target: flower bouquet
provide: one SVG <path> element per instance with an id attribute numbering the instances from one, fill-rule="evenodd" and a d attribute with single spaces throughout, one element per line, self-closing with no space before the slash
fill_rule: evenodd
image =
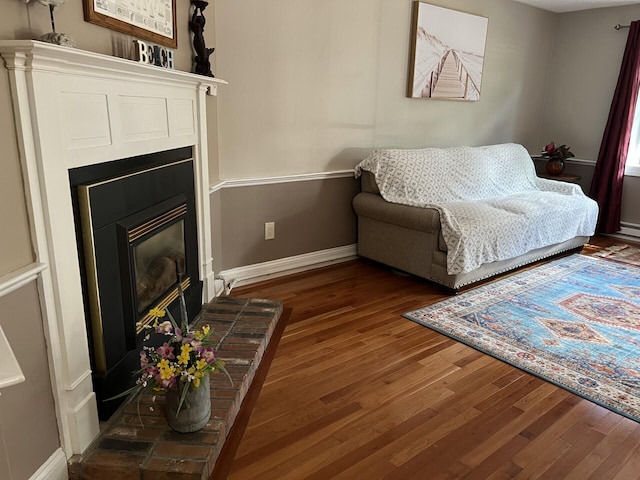
<path id="1" fill-rule="evenodd" d="M 177 418 L 185 405 L 189 403 L 187 399 L 191 392 L 202 388 L 202 384 L 206 380 L 206 391 L 209 392 L 208 375 L 222 371 L 232 380 L 224 366 L 224 362 L 217 358 L 217 353 L 210 339 L 213 332 L 209 325 L 205 325 L 198 329 L 191 330 L 188 323 L 183 291 L 178 281 L 180 303 L 181 321 L 180 326 L 168 310 L 154 308 L 149 311 L 153 321 L 143 327 L 149 331 L 145 334 L 144 343 L 148 342 L 153 332 L 166 340 L 159 346 L 143 345 L 140 355 L 140 369 L 134 372 L 134 376 L 139 376 L 133 387 L 109 399 L 116 399 L 144 389 L 150 389 L 156 392 L 165 391 L 167 395 L 167 410 L 173 402 L 168 401 L 170 394 L 177 393 L 177 409 L 167 413 L 168 420 Z M 200 428 L 208 421 L 210 410 L 210 399 L 207 392 L 204 396 L 209 405 L 204 424 L 200 418 Z M 196 428 L 184 431 L 195 431 Z"/>

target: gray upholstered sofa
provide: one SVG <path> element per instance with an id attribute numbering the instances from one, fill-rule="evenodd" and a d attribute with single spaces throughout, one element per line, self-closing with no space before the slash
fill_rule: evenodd
<path id="1" fill-rule="evenodd" d="M 378 186 L 375 173 L 363 169 L 356 172 L 361 175 L 361 192 L 353 199 L 353 206 L 358 218 L 358 255 L 435 282 L 454 290 L 559 253 L 582 247 L 589 239 L 589 235 L 574 236 L 566 240 L 532 249 L 514 257 L 484 263 L 469 272 L 449 273 L 447 265 L 448 248 L 443 235 L 440 212 L 437 208 L 428 208 L 389 202 L 382 197 Z M 528 157 L 532 170 L 533 164 Z"/>

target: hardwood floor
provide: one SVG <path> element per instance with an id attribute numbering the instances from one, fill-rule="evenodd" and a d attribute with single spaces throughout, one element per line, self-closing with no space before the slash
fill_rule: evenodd
<path id="1" fill-rule="evenodd" d="M 640 479 L 640 425 L 502 362 L 401 317 L 401 313 L 444 299 L 445 293 L 436 285 L 361 261 L 354 261 L 235 289 L 231 295 L 283 300 L 291 315 L 230 470 L 229 479 L 320 479 L 525 479 Z M 610 238 L 597 238 L 592 243 L 602 245 L 624 242 Z"/>

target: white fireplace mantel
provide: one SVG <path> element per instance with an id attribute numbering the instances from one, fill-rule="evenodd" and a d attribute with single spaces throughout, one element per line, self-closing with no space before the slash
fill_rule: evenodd
<path id="1" fill-rule="evenodd" d="M 67 457 L 84 451 L 99 432 L 96 399 L 93 391 L 70 187 L 68 169 L 192 145 L 194 159 L 200 278 L 203 282 L 203 302 L 211 300 L 214 295 L 209 203 L 206 96 L 217 94 L 217 85 L 227 83 L 221 80 L 142 64 L 118 58 L 35 41 L 0 41 L 0 52 L 9 74 L 20 157 L 29 212 L 32 240 L 36 258 L 34 265 L 42 304 L 44 327 L 50 348 L 48 354 L 62 448 Z"/>

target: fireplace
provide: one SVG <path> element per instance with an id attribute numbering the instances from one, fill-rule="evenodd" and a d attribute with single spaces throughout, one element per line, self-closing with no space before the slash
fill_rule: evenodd
<path id="1" fill-rule="evenodd" d="M 135 379 L 131 373 L 139 369 L 139 355 L 145 333 L 144 325 L 150 324 L 152 316 L 148 313 L 151 308 L 169 309 L 175 318 L 179 318 L 177 278 L 181 278 L 189 319 L 195 319 L 201 308 L 202 284 L 198 277 L 198 252 L 192 148 L 186 147 L 178 149 L 77 168 L 69 170 L 86 315 L 93 383 L 97 398 L 99 419 L 107 420 L 124 399 L 107 400 L 134 385 Z"/>
<path id="2" fill-rule="evenodd" d="M 62 448 L 67 457 L 85 451 L 100 430 L 97 401 L 94 385 L 98 373 L 93 371 L 95 346 L 90 311 L 85 302 L 88 294 L 83 242 L 79 253 L 75 213 L 79 210 L 78 201 L 70 186 L 70 173 L 85 172 L 85 167 L 128 164 L 123 171 L 75 181 L 74 185 L 93 185 L 105 179 L 127 176 L 133 172 L 158 167 L 141 164 L 148 155 L 187 148 L 191 150 L 197 242 L 197 259 L 189 254 L 189 246 L 185 242 L 185 267 L 193 298 L 198 297 L 196 289 L 203 288 L 198 305 L 213 299 L 222 282 L 216 282 L 213 268 L 209 195 L 208 136 L 216 132 L 207 129 L 207 111 L 214 112 L 217 86 L 225 84 L 223 80 L 141 64 L 118 58 L 36 41 L 0 41 L 0 52 L 9 74 L 14 117 L 35 261 L 20 274 L 37 281 L 41 305 L 56 415 Z M 130 257 L 139 255 L 137 239 L 126 245 Z M 126 216 L 120 220 L 133 230 L 138 220 Z M 134 296 L 130 278 L 120 294 Z M 121 201 L 121 197 L 115 195 L 102 204 L 109 207 Z M 159 213 L 160 217 L 186 202 L 177 202 Z M 119 348 L 128 350 L 136 336 L 129 335 L 128 345 Z M 197 275 L 189 271 L 192 260 L 196 262 Z M 120 268 L 120 260 L 114 258 L 112 267 Z M 119 328 L 125 330 L 125 321 L 123 312 Z M 138 314 L 129 307 L 126 314 L 134 317 Z M 105 366 L 111 361 L 107 352 Z M 180 195 L 176 193 L 160 203 Z M 128 370 L 122 377 L 131 378 Z M 135 302 L 139 303 L 136 286 Z"/>

